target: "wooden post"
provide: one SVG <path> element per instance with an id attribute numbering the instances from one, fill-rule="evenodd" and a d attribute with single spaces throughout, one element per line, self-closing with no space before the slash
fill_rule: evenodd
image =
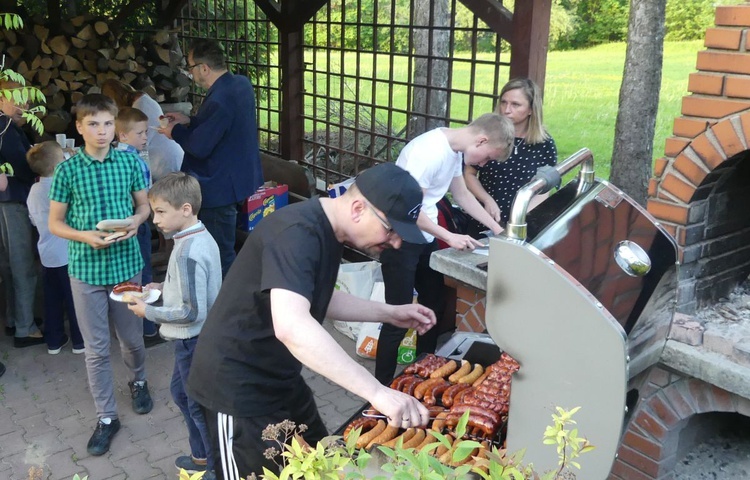
<path id="1" fill-rule="evenodd" d="M 536 82 L 542 92 L 544 91 L 550 22 L 552 0 L 516 0 L 513 16 L 513 29 L 511 39 L 511 49 L 510 78 L 521 77 L 527 77 Z"/>

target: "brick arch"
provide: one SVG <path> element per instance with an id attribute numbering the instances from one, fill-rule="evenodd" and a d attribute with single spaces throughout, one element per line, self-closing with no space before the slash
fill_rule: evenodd
<path id="1" fill-rule="evenodd" d="M 696 65 L 698 71 L 690 75 L 688 86 L 689 95 L 683 96 L 681 116 L 674 120 L 673 135 L 665 141 L 665 157 L 657 159 L 649 188 L 648 210 L 675 238 L 679 246 L 685 246 L 685 238 L 690 216 L 690 202 L 703 179 L 724 161 L 742 151 L 750 149 L 750 2 L 741 5 L 716 7 L 715 27 L 707 29 L 704 44 L 707 49 L 698 53 Z"/>
<path id="2" fill-rule="evenodd" d="M 683 376 L 670 372 L 659 367 L 653 367 L 648 374 L 648 379 L 641 393 L 643 397 L 624 437 L 611 473 L 609 480 L 659 479 L 668 477 L 678 461 L 677 454 L 680 434 L 694 415 L 708 413 L 735 413 L 746 415 L 750 412 L 750 401 L 742 397 L 697 379 Z"/>

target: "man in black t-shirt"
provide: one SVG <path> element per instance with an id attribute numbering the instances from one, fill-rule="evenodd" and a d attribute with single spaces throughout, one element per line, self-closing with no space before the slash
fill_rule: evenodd
<path id="1" fill-rule="evenodd" d="M 422 201 L 422 190 L 410 174 L 394 164 L 382 164 L 363 172 L 343 197 L 315 199 L 285 207 L 262 221 L 248 238 L 227 276 L 200 335 L 188 378 L 188 393 L 205 408 L 209 431 L 213 441 L 219 479 L 241 479 L 253 472 L 260 474 L 263 466 L 276 470 L 275 464 L 264 456 L 264 450 L 277 445 L 261 440 L 261 432 L 268 425 L 287 419 L 309 426 L 303 437 L 311 444 L 327 435 L 310 390 L 301 377 L 302 364 L 367 400 L 378 410 L 388 416 L 390 424 L 401 427 L 427 425 L 429 413 L 415 398 L 381 385 L 367 370 L 350 358 L 321 325 L 324 318 L 349 321 L 385 322 L 404 328 L 415 328 L 421 335 L 435 325 L 435 316 L 432 310 L 418 304 L 390 305 L 363 300 L 333 289 L 345 243 L 376 256 L 386 248 L 400 248 L 402 239 L 413 243 L 425 242 L 416 224 Z"/>

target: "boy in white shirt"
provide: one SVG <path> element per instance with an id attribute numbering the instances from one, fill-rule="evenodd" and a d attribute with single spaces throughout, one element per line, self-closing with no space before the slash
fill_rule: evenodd
<path id="1" fill-rule="evenodd" d="M 75 312 L 68 273 L 68 241 L 49 232 L 48 221 L 50 206 L 49 193 L 55 167 L 64 160 L 63 150 L 56 141 L 48 141 L 33 146 L 27 153 L 27 160 L 32 170 L 41 176 L 40 181 L 32 185 L 27 200 L 27 205 L 31 222 L 39 231 L 38 250 L 43 269 L 42 274 L 44 294 L 44 312 L 45 324 L 44 335 L 48 348 L 48 353 L 54 355 L 59 353 L 70 340 L 64 329 L 64 313 L 68 316 L 70 335 L 73 342 L 72 353 L 79 354 L 84 352 L 84 342 L 79 329 Z"/>

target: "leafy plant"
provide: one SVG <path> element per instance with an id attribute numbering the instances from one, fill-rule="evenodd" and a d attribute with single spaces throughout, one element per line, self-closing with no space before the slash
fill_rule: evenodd
<path id="1" fill-rule="evenodd" d="M 26 80 L 22 75 L 8 68 L 5 68 L 5 62 L 6 58 L 3 54 L 0 63 L 0 82 L 12 82 L 20 86 L 0 89 L 0 94 L 7 100 L 12 101 L 21 112 L 22 116 L 38 134 L 42 134 L 44 130 L 44 126 L 37 115 L 46 113 L 46 108 L 42 105 L 36 105 L 30 109 L 26 106 L 31 103 L 46 103 L 46 97 L 37 87 L 26 86 Z M 23 27 L 23 21 L 19 15 L 10 13 L 0 13 L 0 18 L 5 29 L 19 29 Z"/>
<path id="2" fill-rule="evenodd" d="M 192 474 L 188 473 L 185 469 L 180 469 L 179 476 L 179 480 L 200 480 L 204 476 L 206 472 L 204 471 L 200 471 Z"/>
<path id="3" fill-rule="evenodd" d="M 326 437 L 314 448 L 308 445 L 299 435 L 307 429 L 303 424 L 298 427 L 290 421 L 269 425 L 263 433 L 263 440 L 276 442 L 281 450 L 272 447 L 265 452 L 267 458 L 275 460 L 281 473 L 277 474 L 265 468 L 260 478 L 264 480 L 280 480 L 300 478 L 362 480 L 386 480 L 392 478 L 402 480 L 448 480 L 465 478 L 471 472 L 486 480 L 558 480 L 576 478 L 569 466 L 581 468 L 575 459 L 594 448 L 584 439 L 579 437 L 576 429 L 567 429 L 576 422 L 571 418 L 581 407 L 568 410 L 557 407 L 557 413 L 552 415 L 553 423 L 544 433 L 543 443 L 557 446 L 560 468 L 540 475 L 533 470 L 533 465 L 523 463 L 525 450 L 512 453 L 494 446 L 490 449 L 475 440 L 459 440 L 452 442 L 449 437 L 438 432 L 429 431 L 436 440 L 417 451 L 413 448 L 403 448 L 401 440 L 392 448 L 383 446 L 377 447 L 385 458 L 376 475 L 369 475 L 375 455 L 355 447 L 361 431 L 354 430 L 344 445 L 337 437 Z M 456 437 L 461 438 L 466 434 L 469 412 L 465 412 L 455 428 Z M 440 446 L 446 452 L 438 458 L 433 454 Z M 193 480 L 191 478 L 180 476 L 181 480 Z M 249 478 L 253 480 L 257 478 L 253 473 Z"/>
<path id="4" fill-rule="evenodd" d="M 560 407 L 556 407 L 557 414 L 552 414 L 553 422 L 553 426 L 548 426 L 544 433 L 543 443 L 550 445 L 557 445 L 557 450 L 560 468 L 556 472 L 552 472 L 542 477 L 543 480 L 560 478 L 564 471 L 571 466 L 580 469 L 580 464 L 574 460 L 582 454 L 595 449 L 585 438 L 578 437 L 578 428 L 568 429 L 566 427 L 577 424 L 571 417 L 581 408 L 577 407 L 570 410 L 565 410 Z"/>

